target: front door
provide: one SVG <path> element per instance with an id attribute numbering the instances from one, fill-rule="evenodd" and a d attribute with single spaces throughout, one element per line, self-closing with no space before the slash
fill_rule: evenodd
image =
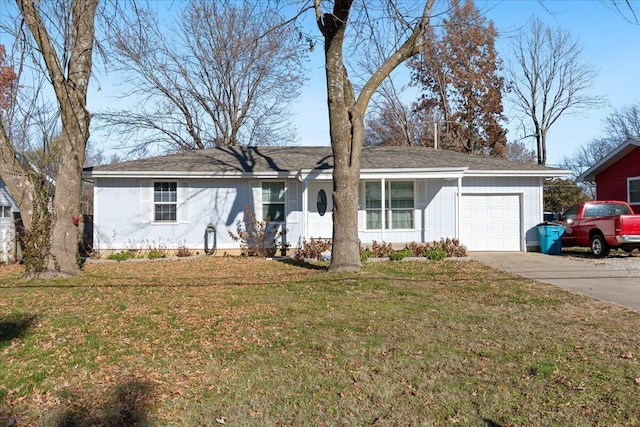
<path id="1" fill-rule="evenodd" d="M 333 185 L 331 181 L 318 181 L 309 183 L 308 192 L 308 237 L 313 238 L 332 239 L 333 218 L 332 211 L 333 207 L 332 198 L 332 193 Z"/>

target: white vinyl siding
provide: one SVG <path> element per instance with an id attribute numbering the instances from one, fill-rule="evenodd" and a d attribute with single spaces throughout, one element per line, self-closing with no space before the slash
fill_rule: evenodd
<path id="1" fill-rule="evenodd" d="M 332 234 L 330 207 L 324 216 L 317 215 L 315 229 L 311 225 L 312 214 L 317 210 L 317 193 L 323 187 L 329 200 L 331 196 L 332 181 L 317 181 L 325 185 L 315 185 L 313 179 L 307 184 L 296 179 L 200 178 L 181 179 L 163 178 L 132 178 L 97 178 L 95 192 L 94 243 L 95 250 L 106 249 L 120 250 L 147 242 L 161 242 L 171 249 L 183 244 L 201 253 L 203 246 L 203 236 L 208 223 L 216 227 L 217 247 L 219 251 L 238 249 L 240 245 L 231 239 L 229 232 L 236 233 L 246 215 L 247 208 L 254 210 L 257 220 L 263 219 L 263 183 L 281 183 L 278 200 L 286 218 L 286 240 L 295 246 L 305 237 L 320 236 L 330 238 Z M 521 239 L 528 248 L 538 246 L 537 226 L 542 216 L 542 179 L 538 177 L 468 177 L 460 179 L 420 178 L 413 180 L 406 178 L 393 180 L 391 172 L 388 179 L 363 179 L 360 184 L 358 222 L 358 236 L 364 245 L 382 241 L 400 245 L 412 242 L 429 242 L 443 238 L 459 237 L 461 221 L 458 215 L 461 196 L 472 194 L 521 194 Z M 390 187 L 390 182 L 413 182 L 413 229 L 393 229 L 401 219 L 393 223 L 393 212 L 387 228 L 367 229 L 366 183 L 377 183 L 381 194 L 383 181 L 385 188 L 379 198 L 383 197 L 390 210 L 403 210 L 401 203 L 409 204 L 410 198 L 392 197 Z M 177 182 L 177 220 L 173 222 L 154 222 L 154 182 Z M 3 199 L 0 186 L 0 205 L 10 205 L 16 211 L 16 205 Z M 306 187 L 308 193 L 303 201 L 302 192 Z M 379 223 L 387 222 L 380 212 Z M 318 224 L 317 219 L 327 222 Z M 395 206 L 391 207 L 392 198 Z M 291 221 L 297 217 L 298 222 Z"/>
<path id="2" fill-rule="evenodd" d="M 190 207 L 189 201 L 191 197 L 190 192 L 190 183 L 187 181 L 179 181 L 178 185 L 177 202 L 178 200 L 177 208 L 178 210 L 177 215 L 177 219 L 179 223 L 189 223 L 190 219 Z"/>

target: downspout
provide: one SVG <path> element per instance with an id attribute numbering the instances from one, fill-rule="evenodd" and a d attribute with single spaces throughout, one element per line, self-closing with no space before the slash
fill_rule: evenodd
<path id="1" fill-rule="evenodd" d="M 386 180 L 383 178 L 381 178 L 381 206 L 382 210 L 381 225 L 382 226 L 381 233 L 381 238 L 382 242 L 386 241 L 385 237 L 386 221 L 386 205 L 385 201 L 386 197 L 385 190 L 386 184 Z"/>
<path id="2" fill-rule="evenodd" d="M 302 233 L 302 237 L 305 241 L 308 236 L 308 183 L 307 179 L 304 179 L 302 175 L 302 170 L 298 171 L 297 178 L 302 184 L 302 216 L 303 224 Z M 297 242 L 301 245 L 302 243 L 301 241 Z"/>
<path id="3" fill-rule="evenodd" d="M 456 239 L 459 240 L 460 238 L 460 213 L 461 201 L 462 181 L 462 177 L 457 177 L 457 194 L 456 198 L 455 217 L 455 231 Z"/>

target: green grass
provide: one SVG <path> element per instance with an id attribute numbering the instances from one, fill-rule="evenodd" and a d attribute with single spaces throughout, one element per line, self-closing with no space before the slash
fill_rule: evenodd
<path id="1" fill-rule="evenodd" d="M 367 263 L 362 272 L 338 274 L 271 261 L 212 257 L 193 260 L 87 264 L 84 276 L 66 280 L 22 282 L 16 267 L 0 270 L 0 426 L 15 418 L 21 425 L 74 426 L 102 425 L 215 426 L 224 418 L 226 425 L 442 425 L 495 426 L 640 425 L 640 410 L 636 400 L 640 389 L 640 314 L 498 271 L 475 262 L 400 262 Z"/>

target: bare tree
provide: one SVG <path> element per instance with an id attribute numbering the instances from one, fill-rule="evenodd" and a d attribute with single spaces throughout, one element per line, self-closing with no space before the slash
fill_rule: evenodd
<path id="1" fill-rule="evenodd" d="M 636 137 L 640 137 L 640 102 L 614 110 L 605 120 L 605 128 L 606 138 L 620 143 L 629 138 Z"/>
<path id="2" fill-rule="evenodd" d="M 535 151 L 531 150 L 521 141 L 515 141 L 507 143 L 506 147 L 505 158 L 508 160 L 525 163 L 536 163 L 536 155 Z"/>
<path id="3" fill-rule="evenodd" d="M 179 11 L 156 10 L 165 6 L 151 3 L 124 14 L 113 30 L 111 47 L 125 83 L 125 99 L 134 99 L 134 104 L 119 111 L 105 112 L 97 116 L 137 151 L 179 151 L 221 146 L 274 144 L 291 141 L 295 132 L 288 123 L 288 106 L 298 95 L 303 79 L 301 62 L 309 48 L 308 40 L 300 36 L 293 24 L 277 25 L 281 20 L 274 10 L 265 8 L 262 1 L 204 0 L 191 0 Z M 176 15 L 176 19 L 166 18 L 171 11 Z M 171 3 L 174 10 L 180 3 Z"/>
<path id="4" fill-rule="evenodd" d="M 333 181 L 333 240 L 332 259 L 329 269 L 333 271 L 358 270 L 361 266 L 358 243 L 358 188 L 360 172 L 361 156 L 365 135 L 365 112 L 372 97 L 385 78 L 404 61 L 419 52 L 425 29 L 429 26 L 434 0 L 427 0 L 417 18 L 410 22 L 405 19 L 412 15 L 399 12 L 400 4 L 393 1 L 384 1 L 381 8 L 374 10 L 370 3 L 355 6 L 353 0 L 336 0 L 332 2 L 314 1 L 316 22 L 324 40 L 324 46 L 331 144 L 334 158 Z M 384 60 L 372 74 L 366 78 L 357 96 L 345 64 L 345 43 L 350 38 L 356 48 L 365 49 L 371 38 L 388 37 L 391 32 L 394 36 L 389 38 L 393 46 Z M 369 23 L 373 20 L 378 24 L 375 29 L 353 25 L 360 18 Z M 325 3 L 332 5 L 330 10 L 324 10 Z"/>
<path id="5" fill-rule="evenodd" d="M 410 62 L 414 84 L 422 89 L 422 95 L 416 107 L 429 111 L 436 108 L 442 112 L 443 118 L 442 147 L 456 151 L 497 156 L 503 156 L 506 144 L 506 132 L 500 123 L 504 120 L 502 100 L 503 79 L 498 73 L 502 63 L 495 48 L 495 39 L 498 34 L 492 22 L 483 17 L 472 1 L 450 0 L 451 7 L 447 17 L 443 20 L 441 31 L 437 33 L 432 29 L 426 32 L 427 41 L 421 54 Z"/>
<path id="6" fill-rule="evenodd" d="M 374 111 L 366 116 L 365 146 L 375 146 L 379 145 L 392 146 L 413 146 L 434 147 L 434 124 L 441 121 L 434 116 L 429 117 L 424 109 L 417 110 L 405 103 L 398 97 L 399 93 L 388 89 L 383 91 L 382 98 L 374 103 Z"/>
<path id="7" fill-rule="evenodd" d="M 594 165 L 608 154 L 620 144 L 629 138 L 640 136 L 640 104 L 636 103 L 619 109 L 614 109 L 604 120 L 604 132 L 602 136 L 594 139 L 578 148 L 572 156 L 564 156 L 560 163 L 560 167 L 572 171 L 572 178 L 575 179 L 586 170 Z M 582 185 L 586 191 L 593 197 L 595 197 L 595 182 L 584 182 Z"/>
<path id="8" fill-rule="evenodd" d="M 33 169 L 20 160 L 19 148 L 14 145 L 4 125 L 0 130 L 0 175 L 19 205 L 22 222 L 28 233 L 37 236 L 38 230 L 51 231 L 51 238 L 46 239 L 38 254 L 26 264 L 27 275 L 62 276 L 79 274 L 80 270 L 76 260 L 79 234 L 73 220 L 80 212 L 81 177 L 89 131 L 90 115 L 86 108 L 86 97 L 92 66 L 92 57 L 95 29 L 95 19 L 98 0 L 60 0 L 56 2 L 42 2 L 31 0 L 16 0 L 18 15 L 17 25 L 25 24 L 20 31 L 14 32 L 15 42 L 23 45 L 33 62 L 32 73 L 46 75 L 56 100 L 60 116 L 60 156 L 65 160 L 59 165 L 56 183 L 56 193 L 52 205 L 48 205 L 46 187 L 42 185 L 42 177 L 34 177 Z"/>
<path id="9" fill-rule="evenodd" d="M 536 138 L 537 160 L 539 164 L 546 164 L 547 136 L 550 128 L 562 115 L 596 107 L 602 103 L 602 97 L 591 95 L 589 91 L 597 75 L 597 70 L 582 61 L 582 50 L 577 41 L 572 38 L 569 32 L 562 29 L 554 29 L 544 25 L 540 20 L 534 19 L 528 29 L 524 30 L 513 46 L 513 62 L 508 68 L 508 72 L 515 110 L 531 120 L 525 136 Z"/>
<path id="10" fill-rule="evenodd" d="M 635 25 L 640 25 L 640 13 L 636 10 L 637 2 L 630 0 L 601 0 L 601 2 L 605 7 L 609 9 L 623 18 L 629 23 Z"/>
<path id="11" fill-rule="evenodd" d="M 14 91 L 14 86 L 17 76 L 12 66 L 5 64 L 6 60 L 6 48 L 4 45 L 0 45 L 0 110 L 8 109 L 13 103 L 12 95 Z"/>

